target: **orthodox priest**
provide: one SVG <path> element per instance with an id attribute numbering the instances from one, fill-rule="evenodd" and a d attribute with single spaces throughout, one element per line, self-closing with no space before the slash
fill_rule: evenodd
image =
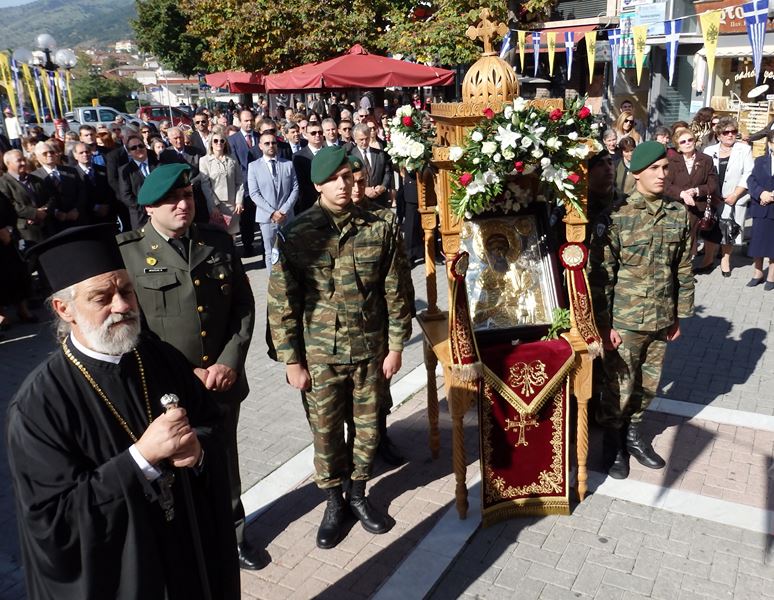
<path id="1" fill-rule="evenodd" d="M 54 292 L 51 301 L 61 347 L 29 375 L 11 402 L 7 420 L 10 469 L 15 493 L 21 548 L 30 599 L 239 599 L 239 574 L 222 445 L 216 426 L 220 416 L 182 354 L 167 344 L 140 334 L 139 310 L 132 282 L 124 268 L 111 224 L 71 228 L 36 246 L 35 251 Z M 164 409 L 161 397 L 174 394 L 179 402 Z"/>

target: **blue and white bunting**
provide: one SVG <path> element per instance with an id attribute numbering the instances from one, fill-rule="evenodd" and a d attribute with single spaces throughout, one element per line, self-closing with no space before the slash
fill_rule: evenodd
<path id="1" fill-rule="evenodd" d="M 676 20 L 666 21 L 664 24 L 665 37 L 668 66 L 668 79 L 669 85 L 672 85 L 673 77 L 677 54 L 678 44 L 682 26 L 682 20 L 678 19 Z"/>
<path id="2" fill-rule="evenodd" d="M 768 0 L 752 0 L 754 1 L 743 5 L 743 12 L 749 40 L 751 44 L 756 83 L 759 81 L 761 68 L 762 56 L 766 31 L 768 11 L 769 4 Z"/>
<path id="3" fill-rule="evenodd" d="M 512 33 L 510 28 L 503 40 L 500 51 L 500 58 L 505 58 L 506 54 L 511 48 L 511 39 Z"/>
<path id="4" fill-rule="evenodd" d="M 568 71 L 567 76 L 568 82 L 571 77 L 573 57 L 575 38 L 575 32 L 571 31 L 568 31 L 564 33 L 565 39 L 565 43 L 567 66 Z"/>
<path id="5" fill-rule="evenodd" d="M 608 30 L 608 39 L 610 46 L 612 63 L 611 61 L 611 66 L 613 83 L 613 87 L 615 87 L 618 69 L 618 63 L 621 45 L 621 29 L 619 28 Z"/>
<path id="6" fill-rule="evenodd" d="M 541 32 L 536 31 L 532 33 L 532 42 L 534 62 L 534 76 L 537 77 L 539 59 L 540 53 L 540 46 Z"/>

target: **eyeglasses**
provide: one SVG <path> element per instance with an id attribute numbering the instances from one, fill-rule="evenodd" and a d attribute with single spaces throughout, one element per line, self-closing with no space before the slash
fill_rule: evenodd
<path id="1" fill-rule="evenodd" d="M 140 149 L 145 147 L 141 144 L 135 144 L 137 145 L 128 146 L 127 149 L 132 152 Z"/>
<path id="2" fill-rule="evenodd" d="M 349 131 L 353 128 L 349 127 L 342 127 L 341 130 L 344 131 Z"/>
<path id="3" fill-rule="evenodd" d="M 307 134 L 308 135 L 314 135 L 314 136 L 318 135 L 322 135 L 322 131 L 321 130 L 309 131 L 308 129 Z"/>
<path id="4" fill-rule="evenodd" d="M 261 144 L 264 146 L 276 146 L 277 144 L 277 142 L 273 141 L 271 142 L 265 142 Z"/>
<path id="5" fill-rule="evenodd" d="M 633 123 L 634 121 L 634 119 L 625 119 L 624 122 L 627 123 Z"/>
<path id="6" fill-rule="evenodd" d="M 148 134 L 151 132 L 148 130 L 141 130 L 141 132 L 143 135 Z"/>
<path id="7" fill-rule="evenodd" d="M 685 139 L 679 140 L 679 144 L 682 145 L 695 142 L 695 138 L 687 138 L 689 139 Z"/>
<path id="8" fill-rule="evenodd" d="M 206 123 L 206 120 L 197 120 L 193 122 L 195 123 L 193 124 L 202 124 Z"/>
<path id="9" fill-rule="evenodd" d="M 212 142 L 214 144 L 225 144 L 226 140 L 224 139 L 213 139 Z"/>
<path id="10" fill-rule="evenodd" d="M 738 130 L 736 129 L 732 129 L 734 130 L 726 130 L 721 132 L 721 135 L 736 135 L 738 134 Z"/>
<path id="11" fill-rule="evenodd" d="M 40 153 L 45 156 L 50 155 L 55 155 L 58 153 L 54 151 L 44 151 Z"/>

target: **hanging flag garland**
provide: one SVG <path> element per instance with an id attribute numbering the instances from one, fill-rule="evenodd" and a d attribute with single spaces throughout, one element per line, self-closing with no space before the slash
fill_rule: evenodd
<path id="1" fill-rule="evenodd" d="M 714 70 L 714 62 L 718 39 L 721 12 L 717 11 L 702 13 L 700 17 L 701 28 L 705 46 L 709 80 L 711 81 Z"/>
<path id="2" fill-rule="evenodd" d="M 525 69 L 525 57 L 526 35 L 527 31 L 517 31 L 517 43 L 519 52 L 520 62 L 521 67 L 520 72 L 523 73 Z"/>
<path id="3" fill-rule="evenodd" d="M 554 62 L 556 47 L 556 32 L 547 32 L 546 38 L 547 38 L 548 57 L 549 63 L 549 76 L 553 76 L 553 72 Z"/>
<path id="4" fill-rule="evenodd" d="M 595 51 L 597 32 L 596 30 L 592 31 L 586 32 L 584 37 L 586 44 L 587 55 L 589 70 L 589 83 L 591 84 L 593 80 L 595 57 Z"/>
<path id="5" fill-rule="evenodd" d="M 534 61 L 534 74 L 533 76 L 537 77 L 539 59 L 540 51 L 540 46 L 541 32 L 537 31 L 532 33 L 532 42 Z"/>
<path id="6" fill-rule="evenodd" d="M 637 25 L 632 27 L 632 31 L 634 40 L 634 49 L 637 86 L 640 85 L 642 71 L 645 55 L 645 49 L 647 37 L 648 24 L 643 25 Z"/>
<path id="7" fill-rule="evenodd" d="M 568 73 L 567 76 L 568 82 L 571 77 L 572 73 L 572 69 L 573 55 L 574 46 L 575 32 L 571 31 L 567 31 L 565 34 L 565 44 L 567 65 L 567 69 Z"/>
<path id="8" fill-rule="evenodd" d="M 764 43 L 766 32 L 769 4 L 768 0 L 755 0 L 743 6 L 743 11 L 748 37 L 751 44 L 756 84 L 759 80 L 761 71 L 761 66 Z"/>
<path id="9" fill-rule="evenodd" d="M 665 31 L 665 38 L 667 54 L 668 68 L 668 80 L 670 87 L 672 84 L 677 54 L 678 42 L 682 26 L 682 20 L 671 20 L 664 23 Z"/>
<path id="10" fill-rule="evenodd" d="M 618 62 L 621 45 L 621 29 L 619 28 L 608 30 L 608 40 L 610 45 L 612 62 L 611 67 L 613 83 L 613 87 L 615 87 L 618 69 Z"/>

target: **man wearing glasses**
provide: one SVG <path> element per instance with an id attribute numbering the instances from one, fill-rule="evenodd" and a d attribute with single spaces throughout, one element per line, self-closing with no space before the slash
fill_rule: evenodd
<path id="1" fill-rule="evenodd" d="M 292 218 L 299 192 L 298 183 L 292 162 L 278 156 L 276 135 L 267 131 L 260 136 L 259 142 L 263 157 L 249 164 L 248 171 L 248 188 L 250 197 L 256 206 L 256 221 L 260 226 L 264 247 L 264 258 L 267 268 L 276 261 L 272 253 L 277 231 Z"/>
<path id="2" fill-rule="evenodd" d="M 295 214 L 297 215 L 306 210 L 314 204 L 318 196 L 316 189 L 311 179 L 311 164 L 314 157 L 323 147 L 323 130 L 320 122 L 312 122 L 307 125 L 307 136 L 308 144 L 293 156 L 293 164 L 298 182 L 299 188 L 299 198 L 295 207 Z"/>
<path id="3" fill-rule="evenodd" d="M 139 192 L 147 175 L 156 167 L 156 160 L 154 156 L 149 156 L 147 149 L 140 136 L 134 133 L 127 141 L 127 149 L 130 155 L 130 161 L 119 170 L 119 198 L 129 211 L 130 223 L 123 223 L 123 230 L 136 229 L 147 222 L 148 216 L 144 208 L 138 205 L 137 200 Z"/>
<path id="4" fill-rule="evenodd" d="M 84 224 L 87 211 L 85 204 L 86 198 L 76 173 L 73 169 L 59 164 L 59 153 L 56 145 L 49 141 L 36 143 L 35 154 L 37 159 L 41 166 L 31 173 L 42 180 L 43 203 L 47 206 L 49 214 L 53 219 L 53 234 L 69 227 Z"/>
<path id="5" fill-rule="evenodd" d="M 211 135 L 209 117 L 204 113 L 199 110 L 194 117 L 193 123 L 194 121 L 195 130 L 191 137 L 191 146 L 195 148 L 198 152 L 199 156 L 205 156 L 208 152 L 209 142 Z"/>
<path id="6" fill-rule="evenodd" d="M 344 147 L 347 152 L 350 152 L 355 145 L 353 138 L 353 123 L 351 120 L 342 118 L 339 124 L 338 130 L 340 141 L 340 145 Z"/>

